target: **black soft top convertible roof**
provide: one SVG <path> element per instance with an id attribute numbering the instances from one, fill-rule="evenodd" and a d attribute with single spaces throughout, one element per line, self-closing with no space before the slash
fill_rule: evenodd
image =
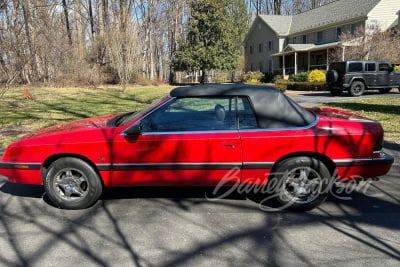
<path id="1" fill-rule="evenodd" d="M 315 121 L 316 117 L 315 114 L 303 108 L 276 88 L 268 86 L 262 86 L 242 84 L 226 84 L 222 85 L 209 84 L 204 85 L 185 87 L 179 87 L 174 89 L 170 92 L 170 96 L 180 98 L 184 97 L 219 96 L 247 96 L 250 100 L 254 108 L 261 128 L 280 128 L 303 127 L 307 126 Z"/>

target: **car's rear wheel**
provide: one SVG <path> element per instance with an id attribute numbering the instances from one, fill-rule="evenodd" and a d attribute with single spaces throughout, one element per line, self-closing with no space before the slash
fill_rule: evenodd
<path id="1" fill-rule="evenodd" d="M 363 95 L 363 94 L 365 91 L 365 86 L 363 82 L 359 81 L 354 81 L 356 82 L 353 82 L 349 91 L 350 95 L 353 96 L 357 97 Z"/>
<path id="2" fill-rule="evenodd" d="M 330 91 L 332 95 L 336 96 L 340 96 L 342 94 L 343 90 L 337 89 L 331 89 Z"/>
<path id="3" fill-rule="evenodd" d="M 380 91 L 379 92 L 383 94 L 388 93 L 390 92 L 392 88 L 382 88 L 378 90 Z"/>
<path id="4" fill-rule="evenodd" d="M 99 198 L 102 192 L 102 184 L 99 177 L 93 168 L 86 162 L 80 159 L 67 157 L 59 159 L 53 162 L 50 166 L 44 181 L 44 187 L 51 201 L 60 208 L 71 209 L 83 209 L 92 206 Z"/>
<path id="5" fill-rule="evenodd" d="M 273 184 L 279 185 L 274 193 L 274 197 L 279 203 L 281 208 L 301 211 L 310 210 L 322 203 L 327 197 L 333 182 L 333 178 L 330 172 L 324 163 L 314 158 L 308 157 L 293 157 L 278 163 L 274 171 L 273 176 L 268 179 L 269 187 Z"/>

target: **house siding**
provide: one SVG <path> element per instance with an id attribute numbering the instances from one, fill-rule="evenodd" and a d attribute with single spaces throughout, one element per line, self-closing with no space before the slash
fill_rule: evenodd
<path id="1" fill-rule="evenodd" d="M 392 25 L 393 27 L 393 23 L 398 17 L 398 13 L 400 9 L 400 0 L 382 0 L 375 8 L 371 10 L 371 11 L 368 15 L 367 25 L 373 25 L 375 21 L 383 31 L 388 30 Z"/>
<path id="2" fill-rule="evenodd" d="M 250 31 L 245 40 L 245 70 L 259 70 L 265 73 L 281 71 L 283 64 L 282 55 L 277 56 L 272 59 L 271 55 L 283 51 L 288 44 L 310 44 L 319 45 L 332 43 L 334 46 L 338 39 L 338 27 L 341 33 L 349 33 L 354 34 L 357 28 L 361 27 L 365 28 L 372 24 L 376 21 L 383 31 L 391 27 L 395 27 L 400 21 L 400 0 L 340 0 L 324 6 L 293 16 L 276 16 L 276 21 L 274 15 L 262 16 L 256 18 Z M 310 63 L 308 60 L 306 52 L 299 50 L 298 57 L 298 67 L 304 68 L 305 63 L 308 62 L 308 68 L 319 67 L 328 63 L 327 54 L 332 47 L 326 49 L 314 50 L 310 55 Z M 285 68 L 293 64 L 294 55 L 289 53 L 285 58 Z M 273 41 L 273 50 L 269 51 L 269 42 Z M 263 45 L 263 51 L 259 51 L 259 44 Z M 250 46 L 254 51 L 250 54 Z M 306 36 L 306 42 L 304 42 L 304 36 Z M 327 17 L 333 17 L 328 20 Z"/>
<path id="3" fill-rule="evenodd" d="M 259 19 L 256 19 L 255 23 L 256 23 L 254 28 L 253 26 L 253 30 L 248 37 L 245 44 L 245 71 L 260 71 L 264 73 L 271 73 L 274 71 L 270 67 L 269 59 L 271 59 L 271 55 L 278 52 L 283 46 L 280 39 L 278 39 L 276 33 L 272 29 Z M 250 47 L 252 47 L 252 53 L 250 53 Z M 272 46 L 270 51 L 270 41 Z M 260 44 L 262 48 L 260 53 Z"/>

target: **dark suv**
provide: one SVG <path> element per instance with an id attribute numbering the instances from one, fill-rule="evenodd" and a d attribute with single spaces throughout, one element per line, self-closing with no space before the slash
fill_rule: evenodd
<path id="1" fill-rule="evenodd" d="M 400 84 L 400 72 L 396 72 L 390 63 L 386 61 L 380 61 L 351 61 L 335 62 L 330 64 L 329 67 L 326 78 L 328 87 L 333 95 L 340 95 L 345 90 L 349 91 L 349 94 L 353 96 L 361 96 L 367 89 L 378 89 L 382 93 L 387 93 L 393 88 L 399 88 Z"/>

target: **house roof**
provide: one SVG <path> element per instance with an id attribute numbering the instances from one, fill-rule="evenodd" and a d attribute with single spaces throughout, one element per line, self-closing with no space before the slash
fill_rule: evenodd
<path id="1" fill-rule="evenodd" d="M 318 28 L 337 24 L 342 22 L 365 18 L 371 11 L 381 0 L 339 0 L 308 11 L 293 16 L 277 15 L 259 15 L 260 18 L 278 34 L 281 36 L 291 35 Z"/>
<path id="2" fill-rule="evenodd" d="M 333 42 L 331 43 L 323 44 L 319 45 L 311 44 L 291 44 L 287 45 L 283 52 L 276 53 L 271 55 L 272 56 L 281 56 L 284 54 L 288 55 L 289 54 L 293 54 L 291 53 L 298 52 L 317 51 L 335 47 L 339 47 L 340 45 L 344 45 L 339 42 Z M 347 45 L 345 46 L 349 46 L 351 45 Z"/>
<path id="3" fill-rule="evenodd" d="M 299 14 L 294 16 L 290 30 L 290 34 L 298 33 L 312 29 L 326 26 L 356 19 L 361 18 L 367 17 L 370 12 L 381 0 L 339 0 L 305 12 Z"/>
<path id="4" fill-rule="evenodd" d="M 285 35 L 289 34 L 289 32 L 292 21 L 293 16 L 273 15 L 260 15 L 259 17 L 268 25 L 278 34 L 281 35 Z"/>

